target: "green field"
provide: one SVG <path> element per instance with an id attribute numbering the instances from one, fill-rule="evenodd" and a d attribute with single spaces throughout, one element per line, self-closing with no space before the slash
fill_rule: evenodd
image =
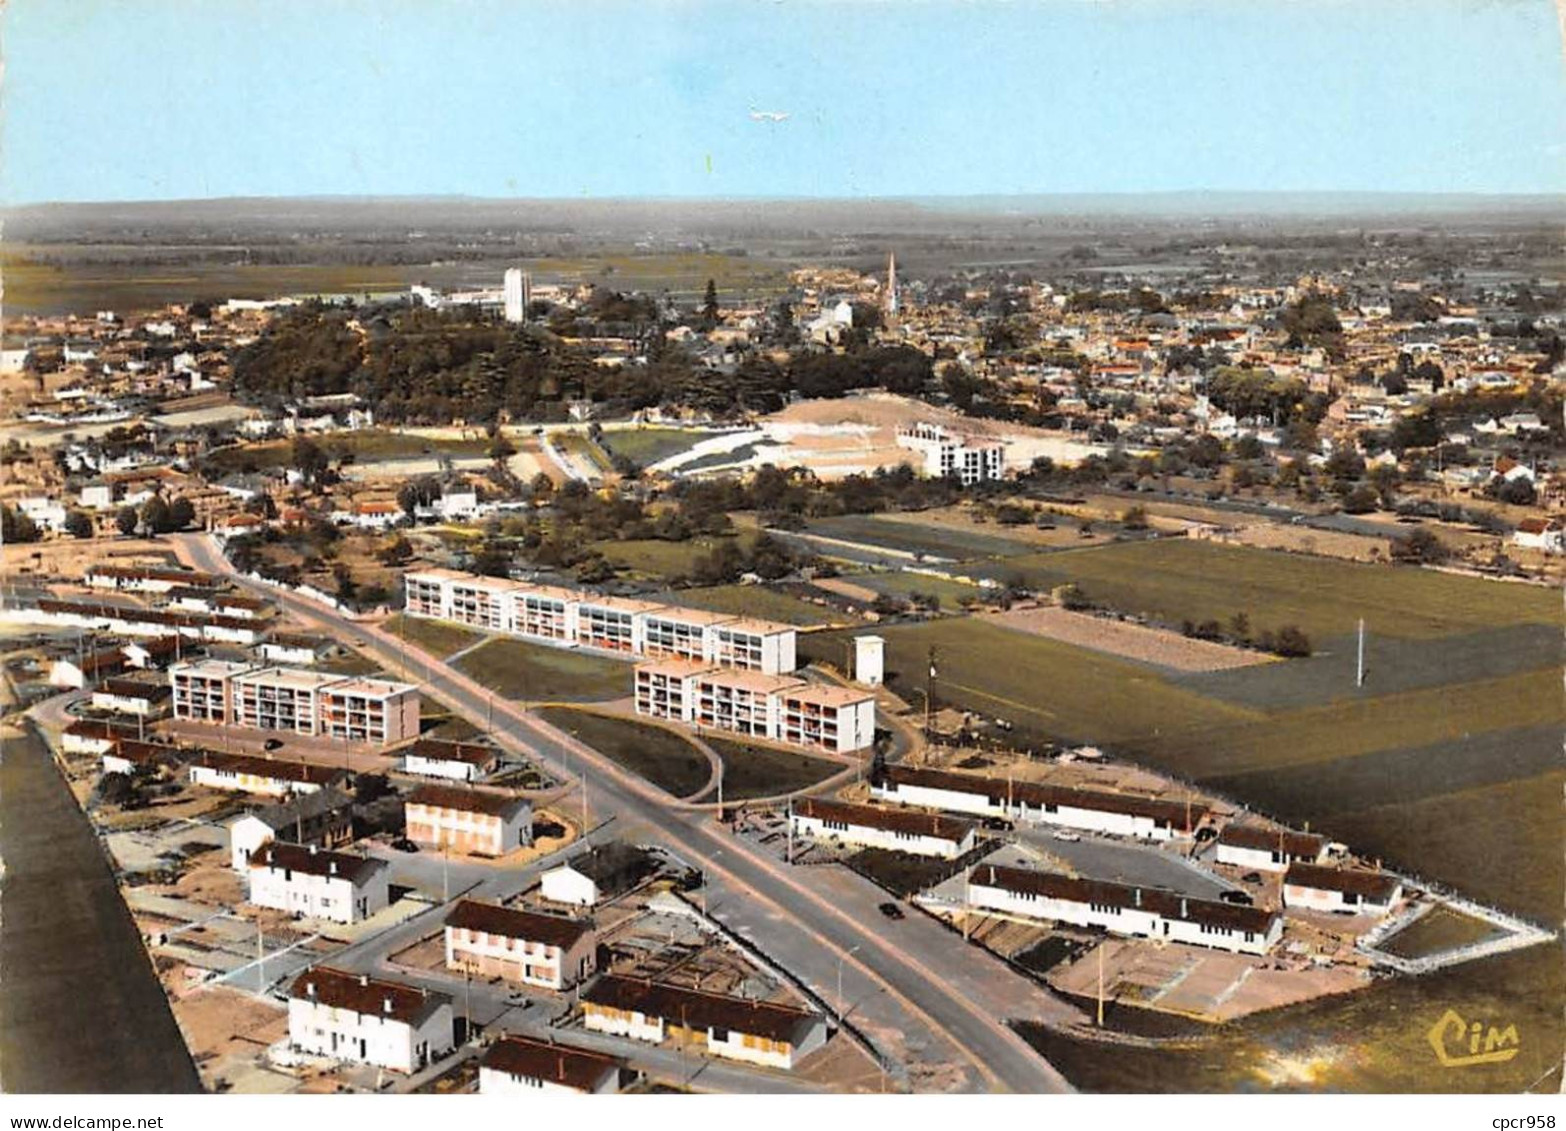
<path id="1" fill-rule="evenodd" d="M 406 615 L 398 613 L 388 618 L 382 625 L 384 631 L 420 648 L 436 658 L 443 658 L 478 643 L 484 639 L 483 635 L 471 629 L 451 622 Z"/>
<path id="2" fill-rule="evenodd" d="M 550 647 L 507 638 L 496 638 L 463 655 L 453 667 L 506 698 L 534 702 L 557 700 L 578 701 L 597 701 L 625 697 L 632 692 L 632 670 L 629 664 L 576 650 Z"/>
<path id="3" fill-rule="evenodd" d="M 600 475 L 608 475 L 612 470 L 608 456 L 598 444 L 584 432 L 572 431 L 557 431 L 550 436 L 550 442 L 562 452 L 577 457 L 578 461 L 592 468 Z"/>
<path id="4" fill-rule="evenodd" d="M 1560 594 L 1539 587 L 1505 584 L 1414 568 L 1369 565 L 1170 537 L 1015 557 L 983 567 L 982 572 L 1003 581 L 1016 577 L 1038 590 L 1074 581 L 1096 602 L 1172 624 L 1213 619 L 1226 624 L 1236 612 L 1246 612 L 1257 630 L 1297 624 L 1315 641 L 1351 634 L 1362 616 L 1370 632 L 1408 638 L 1432 638 L 1450 633 L 1529 623 L 1559 624 Z"/>
<path id="5" fill-rule="evenodd" d="M 915 554 L 951 559 L 955 561 L 978 558 L 1029 554 L 1033 547 L 1025 541 L 932 523 L 896 519 L 872 515 L 850 515 L 812 520 L 807 532 L 827 537 Z"/>
<path id="6" fill-rule="evenodd" d="M 849 575 L 844 579 L 881 594 L 906 599 L 916 593 L 935 596 L 940 600 L 942 609 L 958 609 L 964 600 L 973 601 L 980 600 L 985 591 L 975 586 L 942 578 L 904 571 L 883 572 Z"/>
<path id="7" fill-rule="evenodd" d="M 735 740 L 704 736 L 708 744 L 719 756 L 723 764 L 723 796 L 725 803 L 780 796 L 806 789 L 846 769 L 844 765 L 826 759 Z M 716 801 L 716 791 L 703 795 L 703 800 Z"/>
<path id="8" fill-rule="evenodd" d="M 1492 924 L 1455 911 L 1445 906 L 1437 906 L 1384 942 L 1379 948 L 1392 954 L 1411 959 L 1436 954 L 1481 942 L 1496 936 L 1498 931 Z"/>
<path id="9" fill-rule="evenodd" d="M 677 798 L 685 798 L 704 788 L 711 778 L 711 765 L 704 753 L 672 730 L 627 719 L 607 716 L 570 708 L 546 707 L 536 712 L 552 725 L 573 735 L 586 745 Z"/>
<path id="10" fill-rule="evenodd" d="M 335 457 L 364 463 L 437 456 L 468 458 L 484 456 L 488 450 L 488 441 L 483 437 L 463 439 L 459 438 L 431 439 L 408 433 L 376 429 L 333 434 L 323 437 L 319 441 L 327 452 Z M 217 474 L 250 470 L 262 471 L 291 465 L 293 458 L 292 440 L 267 442 L 222 448 L 205 457 L 206 466 Z"/>
<path id="11" fill-rule="evenodd" d="M 644 427 L 645 428 L 605 430 L 600 443 L 611 452 L 631 460 L 641 467 L 645 468 L 689 449 L 711 434 L 701 431 L 674 428 Z"/>
<path id="12" fill-rule="evenodd" d="M 692 538 L 684 541 L 668 541 L 657 539 L 619 540 L 602 540 L 589 543 L 590 548 L 600 553 L 615 566 L 652 579 L 671 580 L 690 576 L 698 558 L 711 552 L 714 546 L 725 540 L 738 539 L 740 547 L 747 548 L 754 542 L 755 535 L 742 533 L 733 536 Z"/>
<path id="13" fill-rule="evenodd" d="M 1037 734 L 1080 742 L 1127 742 L 1158 734 L 1171 726 L 1208 728 L 1262 719 L 1261 713 L 1202 696 L 1162 679 L 1150 668 L 972 618 L 941 618 L 916 625 L 889 625 L 877 631 L 886 641 L 888 678 L 895 691 L 920 708 L 930 645 L 938 647 L 935 705 L 963 705 L 987 717 L 1000 717 Z M 841 665 L 850 633 L 828 632 L 800 638 L 799 649 L 806 658 Z"/>
<path id="14" fill-rule="evenodd" d="M 854 619 L 836 610 L 758 585 L 726 585 L 711 587 L 679 590 L 666 595 L 670 603 L 800 626 L 815 626 L 831 622 L 848 623 Z"/>

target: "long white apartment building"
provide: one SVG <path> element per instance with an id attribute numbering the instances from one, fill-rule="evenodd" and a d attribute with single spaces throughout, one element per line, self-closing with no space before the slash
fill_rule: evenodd
<path id="1" fill-rule="evenodd" d="M 793 805 L 789 818 L 794 832 L 815 839 L 954 860 L 975 847 L 977 832 L 974 822 L 941 814 L 859 805 L 806 796 Z"/>
<path id="2" fill-rule="evenodd" d="M 838 753 L 851 753 L 873 745 L 875 730 L 875 699 L 869 691 L 813 683 L 789 676 L 723 668 L 688 659 L 678 658 L 641 663 L 635 669 L 634 702 L 637 714 Z"/>
<path id="3" fill-rule="evenodd" d="M 1027 918 L 1101 928 L 1123 935 L 1159 939 L 1254 955 L 1266 954 L 1282 935 L 1282 917 L 1276 911 L 1185 896 L 1170 891 L 997 865 L 982 865 L 969 872 L 966 898 L 971 907 Z"/>
<path id="4" fill-rule="evenodd" d="M 406 614 L 447 620 L 492 632 L 513 634 L 550 645 L 586 647 L 613 653 L 654 658 L 681 658 L 775 675 L 795 670 L 797 628 L 779 623 L 648 601 L 599 595 L 587 591 L 479 576 L 447 569 L 429 569 L 404 575 Z"/>
<path id="5" fill-rule="evenodd" d="M 921 767 L 895 765 L 886 767 L 871 783 L 871 795 L 881 800 L 983 816 L 991 816 L 1063 826 L 1085 831 L 1153 840 L 1166 840 L 1193 833 L 1209 814 L 1206 803 L 1127 794 L 1046 783 L 1016 781 Z"/>
<path id="6" fill-rule="evenodd" d="M 169 671 L 173 715 L 175 719 L 329 738 L 387 746 L 418 735 L 421 702 L 414 685 L 379 679 L 340 676 L 311 670 L 256 666 L 229 661 L 203 659 L 171 665 Z"/>

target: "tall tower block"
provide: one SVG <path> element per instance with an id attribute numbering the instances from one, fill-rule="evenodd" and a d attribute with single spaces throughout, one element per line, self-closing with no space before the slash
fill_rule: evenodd
<path id="1" fill-rule="evenodd" d="M 525 274 L 518 268 L 506 269 L 504 277 L 504 316 L 506 321 L 512 323 L 520 323 L 525 320 L 527 301 L 527 287 Z"/>
<path id="2" fill-rule="evenodd" d="M 885 306 L 887 315 L 896 315 L 899 308 L 896 274 L 895 253 L 889 253 Z"/>

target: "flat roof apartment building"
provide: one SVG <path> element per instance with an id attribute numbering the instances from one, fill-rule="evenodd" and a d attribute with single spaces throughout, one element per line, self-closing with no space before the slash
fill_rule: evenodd
<path id="1" fill-rule="evenodd" d="M 504 632 L 559 646 L 580 646 L 623 655 L 686 659 L 777 674 L 795 669 L 797 628 L 779 623 L 636 599 L 599 595 L 588 591 L 473 575 L 443 568 L 409 572 L 404 579 L 406 613 L 447 620 L 492 632 Z"/>
<path id="2" fill-rule="evenodd" d="M 965 486 L 984 480 L 999 480 L 1004 476 L 1005 448 L 1003 443 L 954 432 L 938 424 L 919 422 L 897 430 L 896 441 L 899 446 L 922 453 L 922 473 L 931 478 L 957 477 Z"/>
<path id="3" fill-rule="evenodd" d="M 304 669 L 262 668 L 235 662 L 206 659 L 169 666 L 174 718 L 199 722 L 338 739 L 384 746 L 418 736 L 420 705 L 415 686 L 386 680 L 344 676 Z"/>
<path id="4" fill-rule="evenodd" d="M 872 692 L 810 682 L 786 675 L 770 675 L 760 671 L 722 668 L 680 657 L 636 665 L 634 677 L 634 704 L 637 714 L 845 755 L 872 746 L 875 734 L 875 700 Z"/>
<path id="5" fill-rule="evenodd" d="M 498 857 L 512 850 L 532 843 L 532 805 L 526 799 L 497 792 L 431 784 L 419 786 L 405 800 L 405 830 L 408 838 L 420 844 L 471 854 Z"/>

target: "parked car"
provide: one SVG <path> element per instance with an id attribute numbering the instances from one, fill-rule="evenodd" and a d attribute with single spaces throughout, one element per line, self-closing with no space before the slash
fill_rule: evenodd
<path id="1" fill-rule="evenodd" d="M 1250 906 L 1255 902 L 1248 893 L 1238 890 L 1227 890 L 1220 893 L 1219 899 L 1227 903 Z"/>
<path id="2" fill-rule="evenodd" d="M 1259 872 L 1253 871 L 1243 875 L 1241 878 L 1242 882 L 1250 884 L 1259 884 L 1263 882 L 1263 878 Z"/>
<path id="3" fill-rule="evenodd" d="M 419 851 L 419 847 L 416 843 L 405 837 L 395 839 L 391 843 L 391 847 L 402 852 L 411 853 Z"/>
<path id="4" fill-rule="evenodd" d="M 879 905 L 879 911 L 890 920 L 902 920 L 905 916 L 903 911 L 896 903 L 890 902 L 886 902 Z"/>
<path id="5" fill-rule="evenodd" d="M 1062 830 L 1057 830 L 1052 832 L 1052 837 L 1057 840 L 1067 842 L 1077 842 L 1081 839 L 1079 835 L 1075 833 Z"/>

